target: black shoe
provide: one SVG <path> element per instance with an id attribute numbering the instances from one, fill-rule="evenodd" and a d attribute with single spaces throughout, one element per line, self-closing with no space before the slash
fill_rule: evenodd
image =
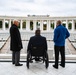
<path id="1" fill-rule="evenodd" d="M 14 65 L 16 63 L 11 63 Z"/>
<path id="2" fill-rule="evenodd" d="M 23 66 L 23 64 L 17 64 L 14 66 Z"/>
<path id="3" fill-rule="evenodd" d="M 54 65 L 52 66 L 56 69 L 58 69 L 58 67 Z"/>
<path id="4" fill-rule="evenodd" d="M 64 68 L 65 66 L 64 67 L 61 63 L 60 66 Z"/>
<path id="5" fill-rule="evenodd" d="M 31 60 L 28 62 L 33 63 L 33 61 Z"/>

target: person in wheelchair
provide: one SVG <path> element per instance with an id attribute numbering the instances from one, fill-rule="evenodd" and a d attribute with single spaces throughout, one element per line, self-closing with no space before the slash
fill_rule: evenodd
<path id="1" fill-rule="evenodd" d="M 32 48 L 33 48 L 34 51 L 35 49 L 37 50 L 38 49 L 38 52 L 34 53 L 35 54 L 35 61 L 42 61 L 40 60 L 40 57 L 36 56 L 36 55 L 38 55 L 38 53 L 41 54 L 39 53 L 39 48 L 41 50 L 41 47 L 42 47 L 42 49 L 44 49 L 44 51 L 47 51 L 47 41 L 46 41 L 46 38 L 42 36 L 42 37 L 40 33 L 41 31 L 38 29 L 35 31 L 35 36 L 33 36 L 30 38 L 29 43 L 28 43 L 27 52 L 29 52 L 30 51 L 31 52 Z M 36 48 L 38 48 L 36 49 Z M 35 51 L 34 52 L 35 52 Z"/>

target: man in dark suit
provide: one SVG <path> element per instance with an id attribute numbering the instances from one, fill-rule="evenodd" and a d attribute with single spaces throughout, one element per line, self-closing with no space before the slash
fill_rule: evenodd
<path id="1" fill-rule="evenodd" d="M 18 29 L 18 27 L 19 23 L 16 19 L 10 29 L 10 49 L 12 52 L 12 64 L 15 64 L 15 66 L 21 66 L 24 65 L 19 63 L 20 59 L 20 51 L 23 47 L 22 48 L 22 43 L 20 33 Z"/>
<path id="2" fill-rule="evenodd" d="M 38 46 L 43 45 L 44 49 L 47 50 L 47 43 L 46 38 L 40 35 L 40 30 L 39 29 L 35 31 L 35 36 L 32 36 L 29 41 L 27 51 L 27 53 L 30 49 L 31 51 L 31 46 L 34 45 L 36 46 L 37 44 L 37 46 L 40 45 Z M 39 58 L 37 57 L 35 57 L 35 61 L 39 61 Z"/>
<path id="3" fill-rule="evenodd" d="M 58 65 L 59 57 L 59 51 L 61 55 L 61 62 L 60 67 L 61 65 L 64 69 L 65 65 L 65 39 L 67 39 L 70 35 L 70 34 L 67 29 L 63 26 L 61 25 L 61 21 L 59 19 L 57 22 L 56 29 L 54 31 L 54 39 L 53 37 L 54 42 L 55 46 L 54 44 L 55 56 L 55 64 L 52 66 L 57 69 L 58 69 Z"/>

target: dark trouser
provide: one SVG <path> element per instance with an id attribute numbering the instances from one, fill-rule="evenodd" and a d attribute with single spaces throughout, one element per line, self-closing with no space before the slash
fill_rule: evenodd
<path id="1" fill-rule="evenodd" d="M 12 51 L 12 63 L 16 64 L 14 65 L 19 64 L 20 58 L 20 51 Z"/>
<path id="2" fill-rule="evenodd" d="M 59 51 L 61 55 L 61 65 L 65 67 L 65 46 L 54 46 L 55 54 L 55 66 L 59 67 L 58 66 L 59 56 Z"/>

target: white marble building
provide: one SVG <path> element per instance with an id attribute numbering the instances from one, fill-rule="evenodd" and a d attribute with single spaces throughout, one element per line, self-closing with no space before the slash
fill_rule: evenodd
<path id="1" fill-rule="evenodd" d="M 61 20 L 62 21 L 62 25 L 63 23 L 67 29 L 71 32 L 76 32 L 76 16 L 72 16 L 62 17 L 52 17 L 48 15 L 29 15 L 25 17 L 15 16 L 0 16 L 0 32 L 9 32 L 9 28 L 10 28 L 14 19 L 15 19 L 19 20 L 20 26 L 20 31 L 28 32 L 33 31 L 34 31 L 38 28 L 41 28 L 39 29 L 43 32 L 48 32 L 53 31 L 56 26 L 56 22 L 57 20 Z M 71 27 L 69 27 L 70 24 Z"/>

